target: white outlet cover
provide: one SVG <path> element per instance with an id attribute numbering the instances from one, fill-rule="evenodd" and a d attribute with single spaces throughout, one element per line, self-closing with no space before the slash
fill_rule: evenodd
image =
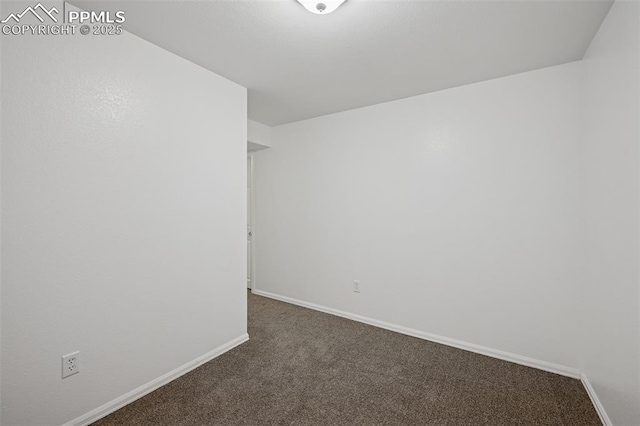
<path id="1" fill-rule="evenodd" d="M 78 373 L 80 368 L 79 357 L 79 351 L 77 351 L 66 355 L 62 357 L 62 377 L 63 379 L 67 377 Z"/>

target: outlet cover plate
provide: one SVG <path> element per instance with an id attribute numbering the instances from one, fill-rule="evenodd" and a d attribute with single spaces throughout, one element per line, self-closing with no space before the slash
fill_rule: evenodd
<path id="1" fill-rule="evenodd" d="M 62 357 L 62 377 L 63 379 L 70 376 L 78 373 L 80 368 L 79 359 L 79 351 L 77 351 L 66 355 Z"/>

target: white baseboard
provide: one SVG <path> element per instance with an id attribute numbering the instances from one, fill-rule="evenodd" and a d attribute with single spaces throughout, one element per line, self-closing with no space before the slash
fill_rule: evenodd
<path id="1" fill-rule="evenodd" d="M 582 372 L 580 379 L 588 394 L 590 399 L 596 410 L 600 419 L 604 426 L 613 426 L 613 424 L 608 416 L 595 391 L 591 385 L 586 375 Z"/>
<path id="2" fill-rule="evenodd" d="M 249 340 L 249 335 L 246 333 L 183 365 L 107 403 L 63 425 L 64 426 L 83 426 L 88 425 L 127 405 L 149 393 L 174 380 L 205 363 L 217 357 L 243 343 Z"/>
<path id="3" fill-rule="evenodd" d="M 581 379 L 581 372 L 577 369 L 531 358 L 454 339 L 373 319 L 339 310 L 259 290 L 251 290 L 254 294 L 274 299 L 323 312 L 342 317 L 392 331 L 418 338 L 484 355 L 519 364 L 577 379 Z"/>

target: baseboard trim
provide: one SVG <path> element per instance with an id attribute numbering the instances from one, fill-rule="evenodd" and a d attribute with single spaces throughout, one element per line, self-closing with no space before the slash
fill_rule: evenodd
<path id="1" fill-rule="evenodd" d="M 581 381 L 586 390 L 591 401 L 594 406 L 599 417 L 601 421 L 604 426 L 614 426 L 607 414 L 595 391 L 589 381 L 587 377 L 584 373 L 581 373 Z"/>
<path id="2" fill-rule="evenodd" d="M 192 370 L 232 349 L 249 340 L 249 335 L 246 333 L 189 362 L 137 388 L 83 415 L 63 425 L 64 426 L 85 426 L 90 424 L 125 406 L 187 373 Z"/>
<path id="3" fill-rule="evenodd" d="M 557 374 L 577 379 L 581 379 L 581 372 L 577 369 L 531 358 L 495 349 L 434 334 L 385 322 L 316 304 L 256 289 L 252 293 L 277 300 L 349 319 L 410 336 L 457 348 L 515 363 Z"/>

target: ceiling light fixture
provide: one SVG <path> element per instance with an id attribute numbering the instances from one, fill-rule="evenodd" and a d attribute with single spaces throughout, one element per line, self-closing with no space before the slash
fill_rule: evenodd
<path id="1" fill-rule="evenodd" d="M 316 14 L 325 15 L 334 11 L 346 0 L 296 0 L 309 11 Z"/>

